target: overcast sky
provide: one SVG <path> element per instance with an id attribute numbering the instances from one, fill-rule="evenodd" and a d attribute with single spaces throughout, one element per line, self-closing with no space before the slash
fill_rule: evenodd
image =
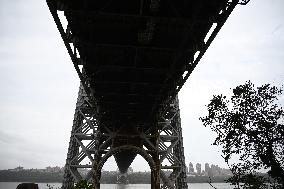
<path id="1" fill-rule="evenodd" d="M 34 0 L 0 0 L 0 128 L 0 169 L 13 168 L 20 165 L 26 168 L 43 168 L 47 166 L 63 166 L 65 162 L 79 84 L 79 80 L 54 22 L 44 1 Z M 184 141 L 186 162 L 218 164 L 222 167 L 226 167 L 218 148 L 211 145 L 214 139 L 214 135 L 209 128 L 204 128 L 198 118 L 206 114 L 206 107 L 212 95 L 222 93 L 229 94 L 230 89 L 249 80 L 258 85 L 265 83 L 271 83 L 278 86 L 283 85 L 284 77 L 284 0 L 253 0 L 246 6 L 238 6 L 229 18 L 179 94 Z M 139 157 L 133 164 L 134 170 L 143 170 L 150 167 Z M 112 159 L 103 168 L 110 170 L 117 170 Z M 284 102 L 283 96 L 280 101 Z"/>

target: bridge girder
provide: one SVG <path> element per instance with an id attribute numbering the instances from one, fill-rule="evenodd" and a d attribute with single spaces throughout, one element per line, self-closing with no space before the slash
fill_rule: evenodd
<path id="1" fill-rule="evenodd" d="M 147 104 L 152 107 L 150 112 L 146 106 L 144 112 L 136 115 L 146 115 L 150 118 L 158 113 L 161 108 L 166 108 L 168 101 L 172 101 L 190 75 L 223 25 L 234 8 L 239 3 L 246 3 L 247 0 L 240 0 L 188 1 L 184 5 L 174 2 L 168 4 L 162 1 L 146 0 L 137 1 L 133 1 L 119 5 L 116 1 L 85 1 L 81 3 L 77 1 L 56 0 L 46 0 L 76 70 L 87 93 L 96 98 L 99 106 L 106 111 L 115 110 L 116 102 L 107 103 L 103 100 L 113 97 L 101 92 L 110 88 L 116 90 L 125 95 L 125 99 L 130 99 L 129 105 Z M 142 85 L 143 90 L 153 94 L 152 100 L 147 103 L 143 102 L 139 99 L 128 98 L 129 93 L 138 92 Z M 63 11 L 68 22 L 61 21 L 59 11 Z M 109 114 L 124 114 L 120 111 L 109 112 Z M 136 119 L 145 120 L 144 116 Z M 110 103 L 115 106 L 110 107 Z M 132 107 L 126 107 L 126 110 Z"/>

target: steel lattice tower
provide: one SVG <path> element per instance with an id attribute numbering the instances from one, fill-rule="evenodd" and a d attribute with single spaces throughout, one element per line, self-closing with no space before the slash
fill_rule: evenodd
<path id="1" fill-rule="evenodd" d="M 77 182 L 83 179 L 90 180 L 95 175 L 94 179 L 100 180 L 100 171 L 105 161 L 112 155 L 119 151 L 130 150 L 134 152 L 134 154 L 139 154 L 146 159 L 151 168 L 152 188 L 157 188 L 159 181 L 155 175 L 160 175 L 161 179 L 163 183 L 161 188 L 187 188 L 185 164 L 180 116 L 178 99 L 175 99 L 170 105 L 167 111 L 164 112 L 148 131 L 143 131 L 144 126 L 140 125 L 131 137 L 137 139 L 138 136 L 143 142 L 145 148 L 124 144 L 114 148 L 112 142 L 114 138 L 118 137 L 122 140 L 130 140 L 128 136 L 120 134 L 119 130 L 114 130 L 108 127 L 99 127 L 96 117 L 98 115 L 96 107 L 92 106 L 92 102 L 85 92 L 82 86 L 80 86 L 76 106 L 73 124 L 68 151 L 65 168 L 63 184 L 62 188 L 66 189 L 74 185 L 74 182 Z M 84 175 L 78 171 L 81 168 L 88 168 L 89 172 Z M 83 160 L 87 159 L 92 164 L 83 164 Z M 166 160 L 171 165 L 162 165 Z M 101 136 L 107 136 L 105 138 Z"/>

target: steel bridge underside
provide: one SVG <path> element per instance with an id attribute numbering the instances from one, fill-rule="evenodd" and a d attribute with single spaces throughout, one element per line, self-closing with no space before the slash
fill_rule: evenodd
<path id="1" fill-rule="evenodd" d="M 112 148 L 130 144 L 141 148 L 144 142 L 134 137 L 127 137 L 127 141 L 124 136 L 135 136 L 138 130 L 148 130 L 158 125 L 159 118 L 168 111 L 169 106 L 197 64 L 232 11 L 239 1 L 217 0 L 120 0 L 81 0 L 47 0 L 48 5 L 67 48 L 86 94 L 92 98 L 92 102 L 96 107 L 96 119 L 99 124 L 113 130 L 119 130 L 119 137 L 112 138 Z M 116 153 L 115 158 L 119 168 L 122 173 L 126 172 L 136 155 L 133 151 L 124 149 L 123 153 Z M 64 21 L 60 20 L 60 12 L 64 14 L 68 24 L 64 27 Z M 102 136 L 101 140 L 107 140 Z"/>

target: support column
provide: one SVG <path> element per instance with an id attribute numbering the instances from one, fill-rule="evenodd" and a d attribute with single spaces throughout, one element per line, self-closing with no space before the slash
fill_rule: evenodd
<path id="1" fill-rule="evenodd" d="M 80 86 L 76 106 L 73 123 L 71 134 L 66 161 L 62 186 L 62 189 L 67 189 L 74 186 L 74 182 L 77 182 L 84 179 L 89 181 L 92 177 L 92 165 L 94 162 L 94 156 L 97 152 L 98 139 L 97 135 L 98 131 L 97 115 L 97 111 L 96 107 L 93 107 L 91 103 L 89 98 L 83 88 L 81 84 Z"/>
<path id="2" fill-rule="evenodd" d="M 186 178 L 186 168 L 184 152 L 183 140 L 182 133 L 181 120 L 180 115 L 179 102 L 177 98 L 176 100 L 176 107 L 177 115 L 174 117 L 173 124 L 177 131 L 178 132 L 179 140 L 177 144 L 173 149 L 173 151 L 175 155 L 180 161 L 181 165 L 180 169 L 180 173 L 176 180 L 175 185 L 176 183 L 176 188 L 180 189 L 184 189 L 188 188 Z"/>
<path id="3" fill-rule="evenodd" d="M 186 180 L 186 169 L 183 144 L 182 131 L 180 119 L 180 115 L 179 104 L 178 98 L 176 98 L 170 105 L 168 109 L 164 112 L 160 118 L 159 123 L 159 131 L 160 135 L 159 139 L 159 146 L 161 166 L 161 171 L 160 175 L 163 182 L 161 189 L 186 189 L 188 188 Z"/>
<path id="4" fill-rule="evenodd" d="M 155 149 L 153 149 L 152 153 L 152 157 L 155 163 L 155 168 L 153 171 L 151 168 L 151 189 L 160 189 L 160 174 L 161 162 L 159 156 L 159 130 L 158 125 L 156 125 L 154 131 L 154 143 Z"/>

